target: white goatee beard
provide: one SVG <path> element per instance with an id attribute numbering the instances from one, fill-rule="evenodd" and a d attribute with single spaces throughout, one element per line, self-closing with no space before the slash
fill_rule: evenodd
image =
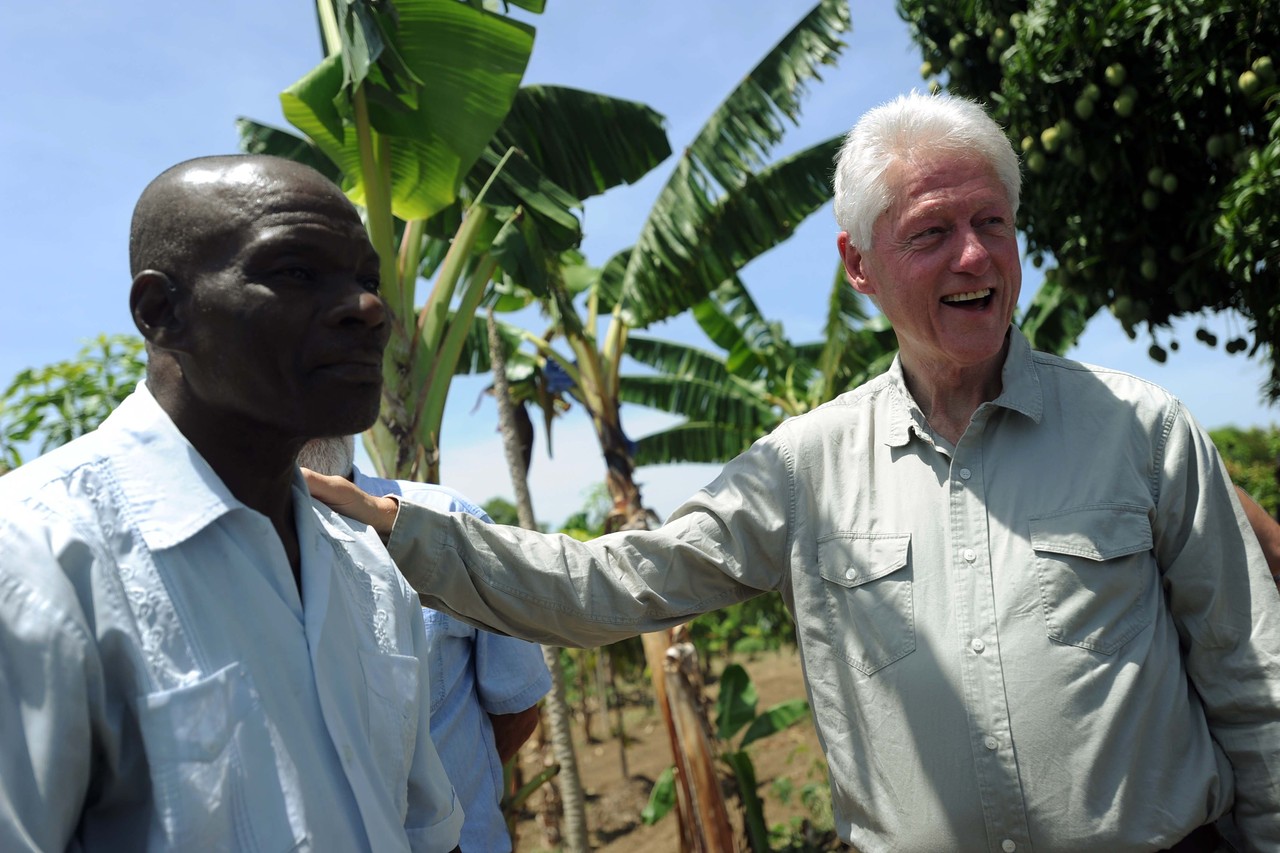
<path id="1" fill-rule="evenodd" d="M 348 435 L 313 439 L 308 441 L 298 454 L 297 463 L 300 467 L 305 467 L 322 474 L 333 476 L 350 477 L 353 470 L 355 436 Z"/>

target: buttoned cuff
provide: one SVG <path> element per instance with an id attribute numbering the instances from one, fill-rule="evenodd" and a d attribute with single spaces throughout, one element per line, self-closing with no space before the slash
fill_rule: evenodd
<path id="1" fill-rule="evenodd" d="M 400 499 L 398 513 L 391 533 L 386 542 L 387 549 L 400 572 L 414 589 L 420 593 L 429 588 L 435 576 L 439 561 L 433 554 L 438 554 L 442 548 L 452 548 L 452 538 L 448 528 L 449 519 L 446 514 L 436 512 L 414 503 L 411 499 Z"/>

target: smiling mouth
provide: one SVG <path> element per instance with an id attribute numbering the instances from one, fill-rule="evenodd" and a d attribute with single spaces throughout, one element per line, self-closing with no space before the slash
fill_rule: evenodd
<path id="1" fill-rule="evenodd" d="M 989 287 L 977 290 L 945 296 L 941 299 L 943 304 L 953 307 L 972 309 L 981 309 L 987 307 L 992 300 L 993 292 Z"/>

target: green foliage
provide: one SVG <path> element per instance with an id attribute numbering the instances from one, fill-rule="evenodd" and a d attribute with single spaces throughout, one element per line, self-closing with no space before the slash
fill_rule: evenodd
<path id="1" fill-rule="evenodd" d="M 559 531 L 581 541 L 587 541 L 604 533 L 604 527 L 611 505 L 608 490 L 604 482 L 595 484 L 586 490 L 584 504 L 582 508 L 567 518 Z"/>
<path id="2" fill-rule="evenodd" d="M 646 825 L 652 825 L 656 823 L 674 808 L 676 797 L 674 766 L 669 766 L 662 771 L 651 790 L 649 800 L 641 812 L 641 821 Z"/>
<path id="3" fill-rule="evenodd" d="M 23 463 L 22 448 L 32 444 L 44 453 L 96 428 L 133 389 L 145 374 L 144 344 L 140 338 L 127 335 L 100 335 L 82 348 L 74 359 L 20 372 L 9 385 L 0 401 L 0 465 L 11 469 Z"/>
<path id="4" fill-rule="evenodd" d="M 370 207 L 380 203 L 366 195 L 390 189 L 390 209 L 404 221 L 428 217 L 453 202 L 460 179 L 471 169 L 507 113 L 533 48 L 534 32 L 527 24 L 453 0 L 398 0 L 392 15 L 385 3 L 321 1 L 321 17 L 337 16 L 328 30 L 330 54 L 323 62 L 280 95 L 284 115 L 341 168 L 345 187 L 354 202 Z M 386 143 L 384 187 L 370 186 L 379 179 L 362 165 L 361 134 L 373 129 Z"/>
<path id="5" fill-rule="evenodd" d="M 1145 325 L 1157 359 L 1170 344 L 1166 330 L 1172 317 L 1235 308 L 1249 320 L 1253 344 L 1240 337 L 1226 343 L 1228 352 L 1264 351 L 1273 363 L 1268 393 L 1280 397 L 1280 371 L 1274 352 L 1280 334 L 1280 148 L 1280 93 L 1272 60 L 1280 60 L 1280 34 L 1271 0 L 1081 0 L 1069 3 L 1046 0 L 898 0 L 926 61 L 922 71 L 956 93 L 985 101 L 1023 154 L 1026 170 L 1020 219 L 1033 261 L 1051 257 L 1058 263 L 1045 277 L 1086 298 L 1085 311 L 1108 305 L 1132 338 Z M 1213 336 L 1202 329 L 1201 342 L 1213 346 Z"/>
<path id="6" fill-rule="evenodd" d="M 745 669 L 736 664 L 729 664 L 721 674 L 717 699 L 714 732 L 720 756 L 732 776 L 741 806 L 750 849 L 762 853 L 770 849 L 769 835 L 754 765 L 745 748 L 754 741 L 783 730 L 809 717 L 808 701 L 797 699 L 780 703 L 757 715 L 757 691 Z M 641 814 L 645 824 L 655 823 L 673 807 L 675 798 L 673 768 L 667 768 L 651 791 L 649 803 Z"/>
<path id="7" fill-rule="evenodd" d="M 680 312 L 712 291 L 755 257 L 786 239 L 806 216 L 830 198 L 829 178 L 831 154 L 839 140 L 831 139 L 767 167 L 767 155 L 782 141 L 787 123 L 798 122 L 800 102 L 809 82 L 819 78 L 821 66 L 833 64 L 845 45 L 838 36 L 851 25 L 848 0 L 820 0 L 742 80 L 689 143 L 650 212 L 634 247 L 616 255 L 604 267 L 601 284 L 605 303 L 618 306 L 628 326 L 640 328 Z"/>
<path id="8" fill-rule="evenodd" d="M 1254 428 L 1243 430 L 1236 427 L 1226 427 L 1210 431 L 1210 436 L 1223 458 L 1232 481 L 1247 492 L 1275 518 L 1280 505 L 1280 428 L 1273 426 L 1267 429 Z"/>
<path id="9" fill-rule="evenodd" d="M 795 626 L 779 593 L 770 592 L 765 594 L 697 617 L 689 623 L 690 637 L 702 660 L 710 661 L 716 656 L 749 655 L 795 645 Z"/>
<path id="10" fill-rule="evenodd" d="M 847 849 L 835 831 L 829 784 L 825 780 L 804 783 L 799 792 L 800 800 L 808 813 L 807 817 L 793 817 L 788 824 L 777 824 L 770 828 L 770 849 L 776 853 L 825 853 L 829 851 L 842 851 Z M 784 777 L 774 782 L 774 792 L 783 802 L 787 802 L 793 793 L 794 785 L 789 778 Z"/>
<path id="11" fill-rule="evenodd" d="M 495 523 L 512 526 L 519 526 L 518 511 L 514 504 L 502 497 L 494 497 L 483 503 L 481 507 Z"/>

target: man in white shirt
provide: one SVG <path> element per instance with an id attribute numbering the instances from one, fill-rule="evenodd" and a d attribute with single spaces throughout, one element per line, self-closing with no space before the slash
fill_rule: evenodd
<path id="1" fill-rule="evenodd" d="M 361 431 L 377 416 L 388 321 L 378 290 L 379 262 L 355 210 L 336 187 L 309 168 L 273 157 L 237 156 L 191 160 L 165 172 L 147 187 L 136 207 L 130 235 L 131 313 L 148 349 L 148 380 L 96 431 L 2 478 L 0 492 L 0 850 L 452 850 L 458 845 L 462 816 L 429 735 L 426 644 L 417 599 L 369 532 L 345 525 L 311 500 L 293 462 L 307 438 Z"/>

